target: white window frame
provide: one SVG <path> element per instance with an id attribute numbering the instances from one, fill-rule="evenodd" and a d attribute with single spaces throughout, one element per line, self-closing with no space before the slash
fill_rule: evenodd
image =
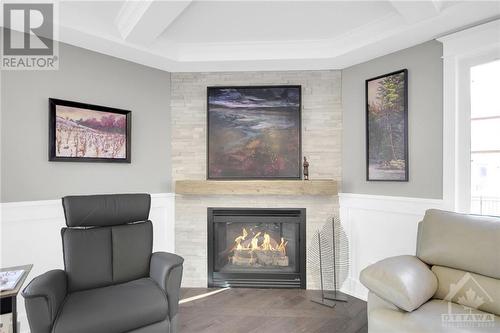
<path id="1" fill-rule="evenodd" d="M 471 112 L 470 107 L 470 68 L 476 65 L 500 59 L 500 19 L 436 39 L 443 43 L 443 124 L 443 195 L 444 207 L 449 210 L 468 213 L 470 209 L 471 197 L 471 173 L 470 144 L 471 140 L 470 133 L 471 126 L 470 119 Z"/>

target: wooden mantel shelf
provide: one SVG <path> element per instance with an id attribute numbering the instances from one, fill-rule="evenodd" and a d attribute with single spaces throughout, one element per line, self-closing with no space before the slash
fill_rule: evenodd
<path id="1" fill-rule="evenodd" d="M 335 196 L 338 194 L 337 189 L 337 183 L 334 179 L 306 180 L 233 180 L 229 181 L 215 180 L 179 180 L 175 182 L 175 193 L 183 195 L 312 195 Z"/>

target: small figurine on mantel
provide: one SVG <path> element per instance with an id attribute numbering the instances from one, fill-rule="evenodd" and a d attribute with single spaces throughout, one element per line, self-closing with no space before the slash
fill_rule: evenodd
<path id="1" fill-rule="evenodd" d="M 309 169 L 309 163 L 304 155 L 303 170 L 304 180 L 309 180 L 309 172 L 308 167 Z"/>

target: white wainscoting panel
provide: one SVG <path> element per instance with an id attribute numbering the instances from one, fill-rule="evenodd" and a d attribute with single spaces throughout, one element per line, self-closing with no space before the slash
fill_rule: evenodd
<path id="1" fill-rule="evenodd" d="M 359 282 L 359 274 L 362 269 L 371 264 L 386 257 L 405 254 L 415 254 L 417 225 L 427 209 L 444 207 L 443 200 L 340 193 L 339 199 L 342 224 L 348 235 L 350 258 L 350 271 L 348 280 L 344 283 L 342 291 L 365 300 L 368 292 Z M 65 225 L 63 212 L 60 200 L 48 200 L 46 201 L 18 202 L 1 204 L 0 255 L 2 267 L 33 263 L 34 267 L 27 280 L 52 269 L 63 268 L 62 249 L 60 230 Z M 170 193 L 152 194 L 152 204 L 150 217 L 154 225 L 154 251 L 163 251 L 174 252 L 175 236 L 175 196 Z M 29 332 L 22 295 L 18 299 L 19 319 L 21 323 L 21 333 Z"/>
<path id="2" fill-rule="evenodd" d="M 443 200 L 400 197 L 380 196 L 359 194 L 339 193 L 340 214 L 342 223 L 348 234 L 350 254 L 350 271 L 348 280 L 344 284 L 342 290 L 347 293 L 359 298 L 366 300 L 368 290 L 359 282 L 359 274 L 362 269 L 375 262 L 388 257 L 407 254 L 414 255 L 416 250 L 417 225 L 422 218 L 426 210 L 432 208 L 443 208 Z"/>
<path id="3" fill-rule="evenodd" d="M 65 225 L 64 215 L 60 199 L 52 200 L 21 202 L 1 203 L 1 212 L 0 237 L 1 240 L 0 253 L 1 267 L 15 266 L 29 263 L 34 265 L 25 285 L 34 277 L 52 269 L 63 269 L 63 261 L 62 243 L 60 231 Z M 175 211 L 174 194 L 168 193 L 151 194 L 152 199 L 150 217 L 153 223 L 154 233 L 153 251 L 161 251 L 174 252 L 175 240 Z M 18 319 L 21 323 L 20 332 L 24 333 L 29 331 L 23 297 L 18 295 Z"/>

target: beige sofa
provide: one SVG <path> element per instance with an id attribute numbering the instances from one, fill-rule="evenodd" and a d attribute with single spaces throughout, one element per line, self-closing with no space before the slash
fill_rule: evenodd
<path id="1" fill-rule="evenodd" d="M 384 259 L 364 269 L 360 275 L 361 282 L 369 289 L 368 302 L 368 327 L 370 333 L 411 332 L 500 332 L 500 274 L 500 218 L 461 214 L 436 210 L 428 210 L 418 228 L 417 247 L 416 256 L 405 255 Z"/>

